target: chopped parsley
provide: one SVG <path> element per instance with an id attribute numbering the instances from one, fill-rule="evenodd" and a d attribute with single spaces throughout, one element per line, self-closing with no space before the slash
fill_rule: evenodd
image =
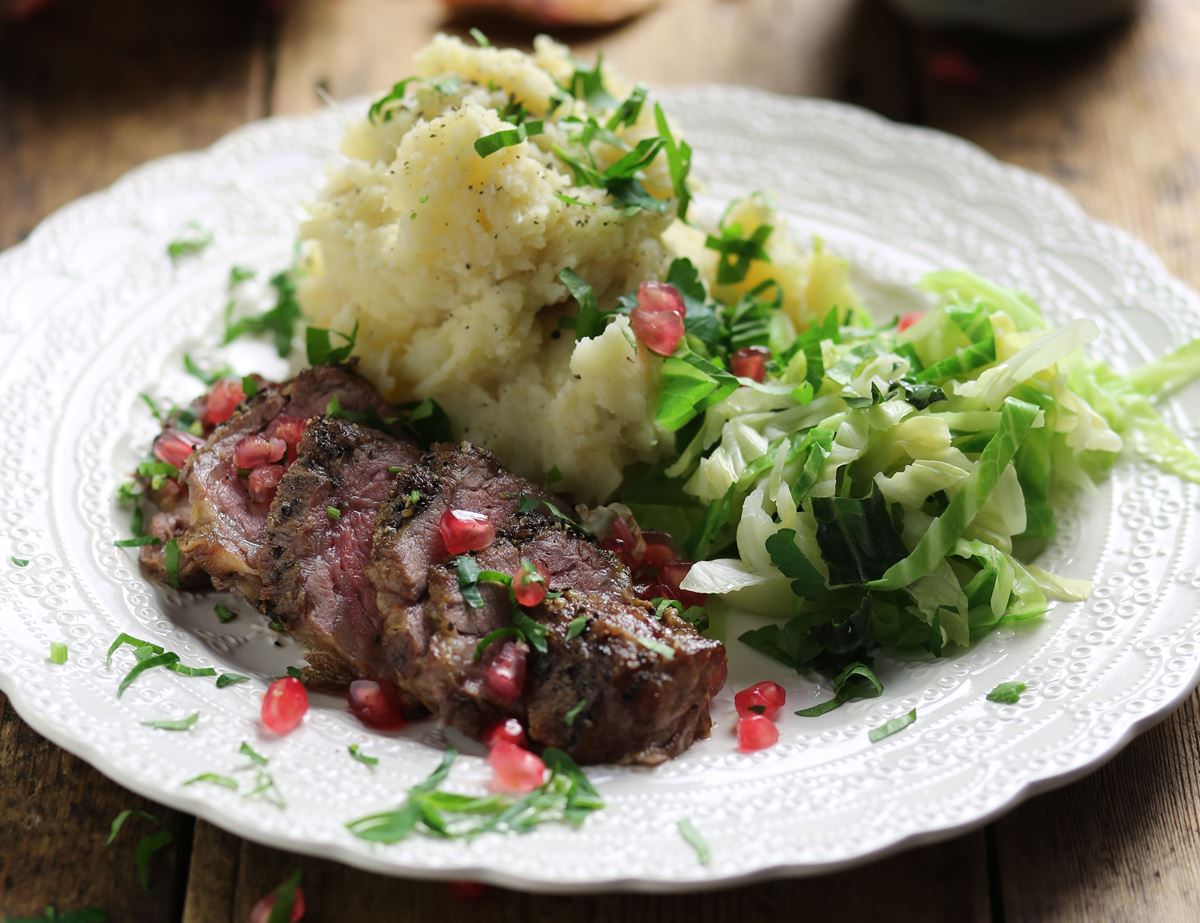
<path id="1" fill-rule="evenodd" d="M 307 362 L 313 366 L 329 364 L 333 365 L 344 363 L 351 355 L 355 347 L 359 325 L 357 319 L 350 334 L 346 334 L 339 331 L 310 326 L 305 330 Z M 343 339 L 343 345 L 335 347 L 332 341 L 333 336 Z"/>
<path id="2" fill-rule="evenodd" d="M 389 92 L 372 103 L 368 110 L 368 120 L 373 124 L 390 121 L 399 105 L 404 99 L 408 86 L 418 78 L 414 77 L 409 77 L 394 84 Z"/>
<path id="3" fill-rule="evenodd" d="M 177 238 L 168 243 L 166 250 L 167 254 L 173 262 L 177 262 L 182 258 L 198 254 L 207 248 L 214 241 L 211 233 L 204 230 L 194 223 L 189 223 L 186 230 Z"/>
<path id="4" fill-rule="evenodd" d="M 219 689 L 249 681 L 250 677 L 242 674 L 234 673 L 223 673 L 218 676 L 215 682 L 216 687 Z"/>
<path id="5" fill-rule="evenodd" d="M 705 243 L 706 248 L 714 250 L 719 254 L 717 284 L 735 284 L 744 280 L 753 261 L 771 262 L 764 246 L 774 228 L 769 225 L 761 225 L 747 237 L 743 237 L 741 226 L 734 224 L 720 229 L 720 236 L 707 235 Z"/>
<path id="6" fill-rule="evenodd" d="M 663 149 L 666 157 L 675 195 L 678 202 L 678 216 L 681 221 L 686 221 L 691 198 L 691 193 L 687 182 L 690 171 L 693 151 L 689 144 L 683 139 L 676 140 L 671 130 L 661 106 L 655 104 L 656 126 L 663 141 Z"/>
<path id="7" fill-rule="evenodd" d="M 140 839 L 135 849 L 135 862 L 139 883 L 144 891 L 150 891 L 150 863 L 154 855 L 174 842 L 173 835 L 165 829 L 160 829 Z M 114 819 L 106 845 L 112 845 L 129 819 L 135 816 L 148 821 L 161 828 L 161 821 L 154 815 L 138 809 L 125 809 Z"/>
<path id="8" fill-rule="evenodd" d="M 415 833 L 436 837 L 471 840 L 486 832 L 526 833 L 547 822 L 565 822 L 575 826 L 582 824 L 588 815 L 603 807 L 603 800 L 582 771 L 563 751 L 548 747 L 542 754 L 549 775 L 542 784 L 524 796 L 516 797 L 494 794 L 471 796 L 439 790 L 458 755 L 453 748 L 448 748 L 438 766 L 428 778 L 411 789 L 402 804 L 395 809 L 360 817 L 345 824 L 351 833 L 365 841 L 389 844 L 399 842 Z"/>
<path id="9" fill-rule="evenodd" d="M 884 724 L 869 731 L 868 738 L 871 743 L 875 743 L 901 731 L 916 721 L 917 715 L 915 708 L 902 715 L 885 722 Z"/>
<path id="10" fill-rule="evenodd" d="M 124 646 L 132 647 L 136 662 L 119 684 L 117 693 L 118 699 L 124 692 L 140 675 L 148 670 L 160 667 L 164 667 L 178 674 L 188 676 L 216 676 L 216 670 L 208 667 L 202 668 L 193 667 L 182 664 L 178 655 L 173 652 L 167 652 L 160 646 L 124 633 L 120 633 L 110 646 L 106 654 L 106 665 L 110 665 L 115 652 Z"/>
<path id="11" fill-rule="evenodd" d="M 297 294 L 298 269 L 293 267 L 276 274 L 268 282 L 275 292 L 275 303 L 271 308 L 261 313 L 244 317 L 236 321 L 232 319 L 232 301 L 227 307 L 222 344 L 228 344 L 246 334 L 270 334 L 273 338 L 278 355 L 284 359 L 291 354 L 296 328 L 302 316 Z"/>
<path id="12" fill-rule="evenodd" d="M 228 288 L 232 290 L 242 283 L 254 277 L 256 273 L 254 269 L 237 265 L 233 265 L 230 269 L 228 281 Z"/>
<path id="13" fill-rule="evenodd" d="M 50 642 L 49 653 L 49 659 L 52 664 L 57 665 L 62 665 L 67 662 L 69 654 L 69 650 L 66 642 Z"/>
<path id="14" fill-rule="evenodd" d="M 514 626 L 510 625 L 495 629 L 484 636 L 476 646 L 473 657 L 474 662 L 479 662 L 487 648 L 497 641 L 506 638 L 512 638 L 521 641 L 524 637 L 520 630 Z"/>
<path id="15" fill-rule="evenodd" d="M 634 639 L 643 647 L 657 654 L 667 660 L 673 660 L 676 652 L 672 647 L 656 639 L 638 635 Z"/>
<path id="16" fill-rule="evenodd" d="M 225 624 L 230 622 L 237 618 L 237 613 L 228 607 L 221 603 L 217 603 L 214 607 L 215 613 L 221 623 Z"/>
<path id="17" fill-rule="evenodd" d="M 330 505 L 326 507 L 326 513 L 329 519 L 334 520 L 339 520 L 341 517 L 341 511 L 335 506 Z"/>
<path id="18" fill-rule="evenodd" d="M 198 365 L 188 353 L 183 354 L 183 364 L 186 372 L 210 387 L 219 380 L 232 374 L 232 367 L 225 365 L 213 371 L 206 371 Z"/>
<path id="19" fill-rule="evenodd" d="M 200 783 L 214 784 L 234 791 L 238 791 L 240 786 L 237 780 L 229 776 L 211 772 L 205 772 L 185 781 L 184 786 Z"/>
<path id="20" fill-rule="evenodd" d="M 146 405 L 156 420 L 161 423 L 165 421 L 165 417 L 155 401 L 150 395 L 144 392 L 140 392 L 138 396 Z"/>
<path id="21" fill-rule="evenodd" d="M 286 809 L 286 804 L 272 774 L 264 768 L 269 764 L 269 759 L 256 751 L 246 742 L 242 742 L 238 752 L 249 759 L 250 763 L 234 771 L 242 772 L 247 771 L 253 772 L 253 781 L 245 792 L 241 792 L 241 784 L 232 776 L 209 772 L 203 773 L 185 781 L 183 786 L 201 783 L 214 784 L 242 794 L 245 799 L 259 797 L 281 810 Z"/>
<path id="22" fill-rule="evenodd" d="M 554 464 L 550 469 L 546 476 L 546 482 L 549 486 L 562 480 L 562 475 L 558 467 Z"/>
<path id="23" fill-rule="evenodd" d="M 351 757 L 357 761 L 370 768 L 374 768 L 380 761 L 377 757 L 370 756 L 362 752 L 358 743 L 353 743 L 348 746 L 348 752 Z"/>
<path id="24" fill-rule="evenodd" d="M 711 863 L 711 850 L 689 819 L 685 817 L 677 820 L 677 828 L 682 838 L 695 852 L 698 862 L 705 867 Z"/>
<path id="25" fill-rule="evenodd" d="M 584 614 L 571 620 L 568 627 L 566 638 L 569 641 L 581 636 L 586 629 L 588 622 L 588 617 Z"/>
<path id="26" fill-rule="evenodd" d="M 468 34 L 473 38 L 479 47 L 491 47 L 491 42 L 483 32 L 477 28 L 473 27 L 468 30 Z"/>
<path id="27" fill-rule="evenodd" d="M 176 537 L 172 537 L 166 543 L 164 549 L 164 564 L 166 576 L 170 586 L 176 589 L 180 588 L 180 554 Z"/>
<path id="28" fill-rule="evenodd" d="M 872 669 L 863 663 L 851 663 L 833 681 L 834 697 L 816 705 L 794 712 L 800 717 L 817 717 L 833 710 L 846 702 L 858 699 L 873 698 L 883 694 L 883 685 Z"/>
<path id="29" fill-rule="evenodd" d="M 141 535 L 126 539 L 114 541 L 114 547 L 138 547 L 163 544 L 160 538 L 149 535 Z"/>
<path id="30" fill-rule="evenodd" d="M 574 328 L 576 340 L 598 336 L 603 333 L 605 322 L 600 312 L 595 294 L 590 284 L 570 268 L 564 268 L 559 275 L 559 279 L 566 287 L 569 293 L 579 306 L 574 318 L 564 318 L 564 325 Z"/>
<path id="31" fill-rule="evenodd" d="M 529 120 L 523 122 L 514 128 L 501 130 L 479 138 L 474 143 L 474 149 L 481 158 L 485 158 L 502 149 L 522 143 L 530 137 L 542 134 L 544 129 L 543 120 Z"/>
<path id="32" fill-rule="evenodd" d="M 9 559 L 14 566 L 22 568 L 27 567 L 30 563 L 29 559 L 19 558 L 11 555 Z"/>
<path id="33" fill-rule="evenodd" d="M 1027 689 L 1027 684 L 1022 682 L 1007 682 L 999 684 L 988 693 L 986 697 L 988 701 L 1004 704 L 1015 704 L 1020 700 L 1021 694 Z"/>
<path id="34" fill-rule="evenodd" d="M 576 720 L 587 705 L 587 699 L 582 699 L 565 713 L 563 719 L 565 724 L 569 726 L 573 726 Z"/>
<path id="35" fill-rule="evenodd" d="M 145 720 L 140 722 L 145 726 L 157 729 L 173 731 L 186 731 L 191 729 L 196 723 L 200 716 L 198 711 L 184 718 L 180 719 L 167 719 Z"/>
<path id="36" fill-rule="evenodd" d="M 301 879 L 301 870 L 297 870 L 274 891 L 274 899 L 270 912 L 265 923 L 289 923 L 296 908 L 298 890 Z"/>
<path id="37" fill-rule="evenodd" d="M 251 375 L 242 376 L 242 389 L 246 399 L 254 398 L 258 393 L 260 388 L 258 380 Z"/>

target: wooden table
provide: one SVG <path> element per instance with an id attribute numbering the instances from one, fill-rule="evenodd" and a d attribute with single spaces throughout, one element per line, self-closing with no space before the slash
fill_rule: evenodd
<path id="1" fill-rule="evenodd" d="M 100 905 L 113 921 L 244 922 L 252 903 L 297 868 L 303 870 L 310 920 L 657 921 L 794 918 L 1035 921 L 1200 920 L 1200 707 L 1194 694 L 1183 708 L 1089 778 L 1026 804 L 984 829 L 841 874 L 686 897 L 607 896 L 568 900 L 493 890 L 475 904 L 453 902 L 444 886 L 388 879 L 252 844 L 185 815 L 147 803 L 32 733 L 0 696 L 0 913 L 33 914 L 51 902 L 63 909 Z M 669 0 L 663 8 L 619 29 L 566 35 L 582 53 L 602 46 L 610 61 L 657 83 L 737 81 L 783 92 L 849 99 L 898 119 L 930 125 L 968 137 L 999 156 L 1051 176 L 1074 192 L 1092 214 L 1135 232 L 1159 252 L 1175 274 L 1200 285 L 1200 55 L 1200 5 L 1194 0 L 1148 0 L 1138 21 L 1066 42 L 1040 45 L 926 32 L 900 20 L 875 0 Z M 338 97 L 373 91 L 406 72 L 411 53 L 445 23 L 436 0 L 298 0 L 279 18 L 246 0 L 64 0 L 64 7 L 20 28 L 0 28 L 0 248 L 18 242 L 51 210 L 153 156 L 206 144 L 251 118 L 318 107 L 315 85 Z M 176 840 L 155 862 L 151 894 L 137 888 L 130 838 L 108 849 L 103 843 L 112 817 L 129 806 L 155 811 Z M 479 17 L 495 43 L 528 43 L 530 31 Z"/>

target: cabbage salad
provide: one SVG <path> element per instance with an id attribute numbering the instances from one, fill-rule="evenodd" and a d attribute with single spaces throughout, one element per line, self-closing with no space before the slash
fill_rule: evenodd
<path id="1" fill-rule="evenodd" d="M 619 498 L 643 526 L 690 537 L 685 549 L 695 561 L 681 588 L 720 598 L 744 610 L 775 617 L 740 639 L 788 666 L 834 675 L 836 696 L 824 708 L 882 691 L 868 664 L 876 651 L 940 655 L 966 647 L 996 627 L 1040 618 L 1051 600 L 1084 600 L 1090 585 L 1041 570 L 1033 560 L 1056 529 L 1055 505 L 1104 476 L 1129 440 L 1167 471 L 1200 483 L 1200 459 L 1163 421 L 1151 402 L 1200 374 L 1200 340 L 1125 376 L 1084 354 L 1099 328 L 1087 318 L 1054 328 L 1029 298 L 962 271 L 934 272 L 918 285 L 933 301 L 929 310 L 876 325 L 850 297 L 800 332 L 779 308 L 783 294 L 769 277 L 733 302 L 713 300 L 689 260 L 680 259 L 667 276 L 687 300 L 687 339 L 663 363 L 658 423 L 678 437 L 673 461 L 628 480 Z M 720 251 L 725 282 L 767 254 L 735 229 L 725 228 L 707 244 Z M 761 366 L 737 378 L 730 372 L 750 350 L 762 357 Z M 814 272 L 844 272 L 844 265 L 824 254 Z"/>

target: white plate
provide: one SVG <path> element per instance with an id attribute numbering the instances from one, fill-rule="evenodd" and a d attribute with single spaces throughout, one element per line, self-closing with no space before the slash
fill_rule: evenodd
<path id="1" fill-rule="evenodd" d="M 1091 769 L 1180 702 L 1196 682 L 1200 659 L 1200 489 L 1131 461 L 1066 515 L 1047 564 L 1096 582 L 1090 603 L 1058 607 L 1033 631 L 998 631 L 968 653 L 932 664 L 882 664 L 888 694 L 806 721 L 789 713 L 827 694 L 793 676 L 780 744 L 750 756 L 734 751 L 731 692 L 743 682 L 784 674 L 734 642 L 731 681 L 716 703 L 713 737 L 654 770 L 598 767 L 589 772 L 609 803 L 579 831 L 551 826 L 519 839 L 442 842 L 417 837 L 388 848 L 360 842 L 342 827 L 351 818 L 393 804 L 437 763 L 443 740 L 429 723 L 390 736 L 366 733 L 333 698 L 319 698 L 302 729 L 278 741 L 260 737 L 256 721 L 262 679 L 218 691 L 211 682 L 153 670 L 115 699 L 129 656 L 106 670 L 103 653 L 119 631 L 154 640 L 189 662 L 270 677 L 299 653 L 280 647 L 243 604 L 238 622 L 218 625 L 210 597 L 188 601 L 142 580 L 131 552 L 112 547 L 129 529 L 113 491 L 155 430 L 137 392 L 185 398 L 198 387 L 180 369 L 184 349 L 211 360 L 230 265 L 279 268 L 290 259 L 299 205 L 315 189 L 340 135 L 344 113 L 254 123 L 204 152 L 159 160 L 56 214 L 0 263 L 0 686 L 31 726 L 128 787 L 255 840 L 392 874 L 477 879 L 545 892 L 622 888 L 667 891 L 826 870 L 982 823 L 1023 798 Z M 1098 352 L 1123 369 L 1200 333 L 1196 296 L 1171 279 L 1145 247 L 1087 218 L 1062 191 L 948 136 L 897 126 L 843 105 L 710 86 L 672 92 L 667 100 L 695 147 L 708 205 L 753 188 L 770 189 L 796 234 L 818 233 L 857 262 L 874 303 L 927 268 L 965 265 L 1033 294 L 1056 322 L 1089 314 L 1103 327 Z M 219 788 L 180 785 L 198 772 L 233 770 L 243 739 L 268 754 L 289 806 L 285 811 Z M 216 232 L 205 253 L 174 268 L 163 253 L 166 243 L 193 218 Z M 1195 441 L 1200 404 L 1195 388 L 1168 407 L 1171 422 Z M 712 846 L 713 864 L 704 869 L 675 831 L 687 815 Z M 917 724 L 876 745 L 866 730 L 916 706 Z M 1018 706 L 986 703 L 985 693 L 1006 679 L 1030 684 Z M 202 713 L 190 734 L 149 730 L 141 719 Z M 451 781 L 465 790 L 485 782 L 485 766 L 474 756 L 461 759 Z M 346 744 L 357 741 L 382 761 L 374 773 L 348 757 Z M 52 640 L 68 641 L 71 660 L 58 668 L 45 659 Z M 233 356 L 243 372 L 265 355 L 246 348 Z M 9 555 L 32 560 L 26 569 L 10 565 Z"/>

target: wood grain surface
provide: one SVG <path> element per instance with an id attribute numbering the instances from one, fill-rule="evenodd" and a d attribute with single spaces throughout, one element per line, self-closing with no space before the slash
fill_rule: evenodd
<path id="1" fill-rule="evenodd" d="M 912 850 L 842 874 L 680 897 L 616 895 L 569 899 L 537 897 L 493 889 L 473 903 L 456 902 L 445 886 L 390 879 L 252 844 L 192 818 L 145 802 L 31 732 L 0 697 L 0 915 L 39 915 L 44 907 L 104 907 L 111 921 L 243 922 L 257 899 L 300 868 L 312 921 L 629 921 L 633 923 L 777 919 L 1071 921 L 1200 919 L 1200 700 L 1196 698 L 1089 778 L 1031 801 L 982 831 Z M 666 0 L 658 10 L 620 28 L 563 35 L 583 55 L 601 48 L 615 65 L 655 83 L 738 82 L 782 92 L 847 99 L 896 118 L 953 131 L 1067 186 L 1091 213 L 1142 236 L 1187 282 L 1200 285 L 1200 135 L 1200 6 L 1193 0 L 1148 0 L 1138 19 L 1065 42 L 1031 43 L 923 30 L 901 20 L 878 0 Z M 496 43 L 529 44 L 533 30 L 485 16 L 447 21 L 437 0 L 297 0 L 279 17 L 246 0 L 184 0 L 156 5 L 140 0 L 64 0 L 61 7 L 22 27 L 0 26 L 0 248 L 18 242 L 52 209 L 111 180 L 151 156 L 207 144 L 250 118 L 320 106 L 317 88 L 337 98 L 374 91 L 406 71 L 411 54 L 439 29 L 483 28 Z M 131 826 L 112 847 L 103 845 L 113 816 L 127 807 L 153 811 L 176 840 L 152 865 L 152 891 L 137 886 L 132 848 L 151 825 Z"/>

